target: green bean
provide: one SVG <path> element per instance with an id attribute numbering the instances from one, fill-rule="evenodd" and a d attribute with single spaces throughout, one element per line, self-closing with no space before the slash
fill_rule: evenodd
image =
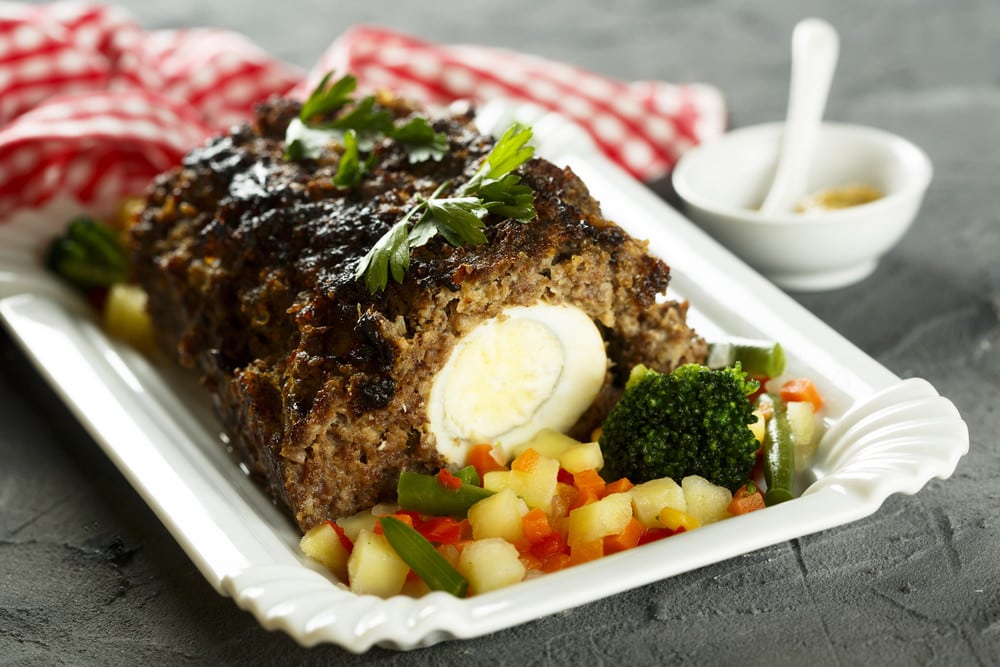
<path id="1" fill-rule="evenodd" d="M 455 474 L 456 477 L 460 479 L 463 483 L 478 487 L 481 487 L 481 481 L 475 466 L 469 465 L 458 470 Z"/>
<path id="2" fill-rule="evenodd" d="M 386 540 L 404 562 L 433 590 L 444 591 L 459 597 L 465 597 L 468 587 L 468 582 L 433 546 L 429 541 L 413 528 L 401 521 L 389 516 L 378 519 Z"/>
<path id="3" fill-rule="evenodd" d="M 457 518 L 465 518 L 469 507 L 476 502 L 493 494 L 493 492 L 465 482 L 457 489 L 448 489 L 443 487 L 436 476 L 403 471 L 400 476 L 397 486 L 397 501 L 401 508 L 438 516 L 449 516 Z"/>
<path id="4" fill-rule="evenodd" d="M 780 343 L 739 338 L 735 338 L 727 341 L 710 344 L 708 356 L 710 367 L 719 368 L 731 366 L 739 362 L 743 371 L 757 378 L 763 377 L 772 378 L 780 376 L 784 372 L 786 360 L 785 355 Z"/>
<path id="5" fill-rule="evenodd" d="M 793 485 L 795 469 L 794 462 L 794 446 L 791 435 L 791 431 L 784 404 L 779 396 L 768 394 L 767 396 L 773 404 L 773 415 L 768 419 L 764 443 L 764 472 L 767 489 L 764 497 L 766 506 L 775 505 L 793 498 Z"/>

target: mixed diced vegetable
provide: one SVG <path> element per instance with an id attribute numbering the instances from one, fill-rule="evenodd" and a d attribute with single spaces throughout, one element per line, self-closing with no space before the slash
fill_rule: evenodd
<path id="1" fill-rule="evenodd" d="M 502 460 L 502 449 L 485 443 L 470 450 L 467 467 L 454 471 L 443 469 L 435 476 L 404 471 L 398 483 L 398 503 L 381 505 L 351 517 L 314 526 L 301 540 L 302 552 L 326 566 L 355 593 L 388 596 L 400 594 L 419 595 L 438 589 L 461 597 L 479 594 L 656 541 L 786 501 L 794 496 L 794 475 L 812 456 L 819 430 L 820 395 L 811 381 L 795 379 L 781 383 L 775 389 L 745 397 L 754 420 L 745 426 L 755 444 L 754 463 L 734 492 L 697 474 L 658 477 L 637 483 L 624 476 L 608 478 L 600 441 L 582 442 L 548 429 L 515 448 L 511 461 Z"/>

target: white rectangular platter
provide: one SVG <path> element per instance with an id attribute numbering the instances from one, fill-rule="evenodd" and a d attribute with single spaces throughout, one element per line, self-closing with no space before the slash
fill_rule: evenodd
<path id="1" fill-rule="evenodd" d="M 671 265 L 671 293 L 691 302 L 691 321 L 709 340 L 735 336 L 779 340 L 789 356 L 788 374 L 814 378 L 825 397 L 829 422 L 812 467 L 801 475 L 802 495 L 789 502 L 465 600 L 437 592 L 418 599 L 399 596 L 388 600 L 354 595 L 300 555 L 297 530 L 230 457 L 206 392 L 164 360 L 150 360 L 105 336 L 82 300 L 46 273 L 41 260 L 44 245 L 78 209 L 72 202 L 60 202 L 0 223 L 0 317 L 48 381 L 163 522 L 213 587 L 253 614 L 266 629 L 281 629 L 305 646 L 328 641 L 356 653 L 378 645 L 408 650 L 453 638 L 479 636 L 793 538 L 847 523 L 875 512 L 891 493 L 917 493 L 932 477 L 947 478 L 969 446 L 968 430 L 954 406 L 921 379 L 900 380 L 769 283 L 597 152 L 584 133 L 560 117 L 533 108 L 497 102 L 480 111 L 479 122 L 484 131 L 502 131 L 513 118 L 533 125 L 539 154 L 576 170 L 603 207 L 605 214 L 635 236 L 650 239 L 650 250 Z"/>

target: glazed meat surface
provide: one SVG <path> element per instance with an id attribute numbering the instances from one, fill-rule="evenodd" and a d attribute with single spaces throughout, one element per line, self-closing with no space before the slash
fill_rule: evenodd
<path id="1" fill-rule="evenodd" d="M 285 158 L 284 130 L 300 109 L 295 102 L 277 100 L 260 106 L 255 121 L 190 152 L 180 167 L 159 177 L 151 186 L 144 209 L 131 234 L 131 273 L 148 293 L 150 314 L 164 350 L 199 374 L 237 451 L 305 531 L 321 521 L 349 514 L 393 496 L 400 470 L 436 471 L 443 463 L 427 424 L 426 405 L 430 385 L 457 341 L 479 323 L 514 305 L 574 304 L 597 324 L 606 342 L 610 364 L 605 388 L 579 427 L 588 428 L 599 421 L 633 365 L 640 362 L 663 371 L 705 357 L 705 344 L 685 323 L 686 304 L 656 299 L 668 287 L 669 267 L 601 214 L 599 206 L 575 174 L 536 157 L 517 171 L 535 193 L 536 220 L 524 223 L 487 215 L 485 245 L 453 248 L 438 237 L 414 251 L 406 279 L 372 295 L 354 276 L 359 260 L 408 209 L 417 193 L 428 196 L 443 182 L 459 184 L 471 177 L 494 142 L 476 132 L 470 114 L 434 116 L 433 128 L 448 135 L 449 149 L 442 159 L 411 164 L 403 147 L 388 138 L 376 145 L 373 171 L 355 188 L 340 188 L 332 183 L 341 152 L 331 148 L 319 158 L 293 161 Z M 412 111 L 400 104 L 396 115 L 404 116 Z"/>

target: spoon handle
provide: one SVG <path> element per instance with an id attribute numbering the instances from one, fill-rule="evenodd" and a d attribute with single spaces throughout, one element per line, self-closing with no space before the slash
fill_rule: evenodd
<path id="1" fill-rule="evenodd" d="M 830 87 L 839 53 L 839 38 L 834 28 L 827 22 L 815 17 L 798 22 L 793 32 L 792 45 L 792 63 L 787 116 L 774 180 L 760 210 L 766 213 L 789 212 L 805 194 L 808 171 L 814 152 Z"/>

